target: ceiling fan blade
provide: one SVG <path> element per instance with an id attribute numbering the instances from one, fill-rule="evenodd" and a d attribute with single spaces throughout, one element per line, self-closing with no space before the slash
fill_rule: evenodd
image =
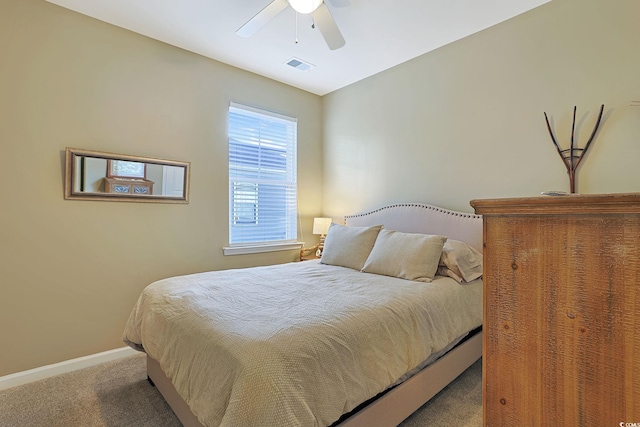
<path id="1" fill-rule="evenodd" d="M 313 13 L 313 17 L 315 24 L 320 31 L 330 49 L 335 50 L 345 45 L 345 41 L 326 4 L 323 2 Z"/>
<path id="2" fill-rule="evenodd" d="M 267 23 L 274 18 L 287 7 L 289 4 L 287 0 L 274 0 L 236 31 L 236 35 L 243 37 L 250 37 L 254 34 Z"/>

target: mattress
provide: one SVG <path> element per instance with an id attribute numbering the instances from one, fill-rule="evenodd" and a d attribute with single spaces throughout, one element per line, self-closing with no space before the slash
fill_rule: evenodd
<path id="1" fill-rule="evenodd" d="M 435 353 L 441 352 L 462 335 L 482 324 L 482 285 L 480 279 L 466 285 L 438 275 L 430 284 L 359 272 L 346 268 L 307 261 L 281 265 L 201 273 L 160 280 L 145 288 L 131 313 L 124 332 L 125 342 L 156 360 L 191 410 L 204 426 L 325 426 L 392 385 Z"/>

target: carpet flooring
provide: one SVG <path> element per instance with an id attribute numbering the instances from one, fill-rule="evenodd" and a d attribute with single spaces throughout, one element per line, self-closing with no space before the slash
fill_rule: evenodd
<path id="1" fill-rule="evenodd" d="M 180 423 L 160 394 L 146 379 L 146 361 L 144 353 L 54 377 L 0 391 L 0 427 L 182 427 Z M 477 427 L 482 426 L 481 361 L 477 361 L 458 378 L 401 424 L 402 427 L 430 426 L 435 427 Z"/>

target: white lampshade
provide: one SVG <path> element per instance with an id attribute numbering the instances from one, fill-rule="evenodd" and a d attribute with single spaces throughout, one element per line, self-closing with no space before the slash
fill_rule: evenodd
<path id="1" fill-rule="evenodd" d="M 303 14 L 309 14 L 313 12 L 322 4 L 323 0 L 288 0 L 291 7 L 297 12 Z"/>
<path id="2" fill-rule="evenodd" d="M 326 235 L 330 226 L 332 222 L 332 218 L 314 218 L 313 230 L 313 234 L 320 235 Z"/>

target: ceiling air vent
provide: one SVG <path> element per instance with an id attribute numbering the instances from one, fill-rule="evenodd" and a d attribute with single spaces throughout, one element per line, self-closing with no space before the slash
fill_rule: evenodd
<path id="1" fill-rule="evenodd" d="M 308 71 L 315 67 L 314 65 L 295 57 L 292 58 L 285 62 L 285 64 L 291 67 L 301 71 Z"/>

